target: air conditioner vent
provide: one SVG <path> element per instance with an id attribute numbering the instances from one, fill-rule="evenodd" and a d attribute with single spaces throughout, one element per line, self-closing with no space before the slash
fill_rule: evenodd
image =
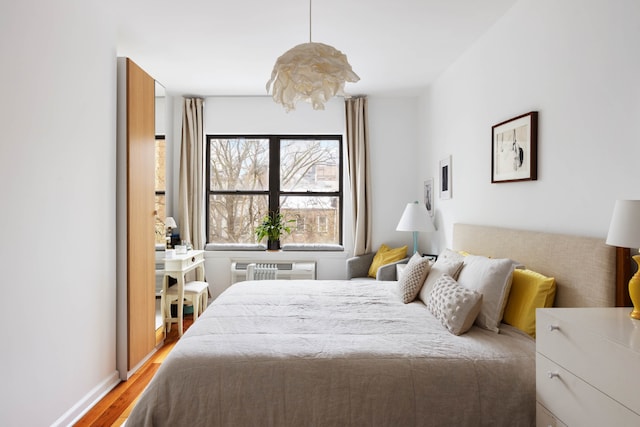
<path id="1" fill-rule="evenodd" d="M 271 265 L 275 265 L 275 267 L 279 270 L 292 270 L 293 268 L 293 263 L 290 262 L 286 263 L 273 263 L 255 262 L 256 264 Z M 235 263 L 235 269 L 238 270 L 246 270 L 248 265 L 251 263 L 249 262 L 239 262 Z"/>

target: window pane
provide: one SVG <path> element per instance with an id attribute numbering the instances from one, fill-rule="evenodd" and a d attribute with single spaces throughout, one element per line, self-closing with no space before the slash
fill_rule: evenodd
<path id="1" fill-rule="evenodd" d="M 209 196 L 209 231 L 208 242 L 225 243 L 256 243 L 254 229 L 268 210 L 268 199 L 267 195 L 231 195 L 220 194 Z"/>
<path id="2" fill-rule="evenodd" d="M 268 190 L 269 144 L 269 139 L 260 139 L 239 138 L 235 139 L 210 139 L 210 190 L 235 191 Z"/>
<path id="3" fill-rule="evenodd" d="M 165 233 L 166 233 L 165 222 L 166 217 L 165 200 L 166 198 L 164 194 L 156 194 L 155 199 L 156 216 L 155 227 L 155 240 L 156 244 L 166 244 Z"/>
<path id="4" fill-rule="evenodd" d="M 281 243 L 318 243 L 339 244 L 339 197 L 334 197 L 287 196 L 280 199 L 280 212 L 288 219 L 296 220 L 292 227 L 292 233 L 281 238 Z"/>
<path id="5" fill-rule="evenodd" d="M 155 191 L 165 191 L 165 175 L 166 171 L 165 162 L 165 139 L 156 138 L 155 143 Z"/>
<path id="6" fill-rule="evenodd" d="M 156 137 L 155 144 L 155 208 L 156 212 L 155 231 L 155 240 L 156 244 L 166 244 L 165 233 L 165 220 L 166 214 L 165 199 L 166 165 L 165 160 L 166 146 L 165 139 L 160 137 Z"/>
<path id="7" fill-rule="evenodd" d="M 281 140 L 280 153 L 280 161 L 281 191 L 323 191 L 328 192 L 339 191 L 339 164 L 340 142 L 336 140 Z"/>

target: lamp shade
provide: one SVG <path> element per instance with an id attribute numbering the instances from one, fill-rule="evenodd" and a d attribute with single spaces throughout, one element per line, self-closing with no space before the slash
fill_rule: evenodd
<path id="1" fill-rule="evenodd" d="M 397 231 L 418 231 L 429 232 L 436 231 L 434 226 L 429 216 L 425 205 L 417 202 L 412 203 L 408 203 L 396 228 Z"/>
<path id="2" fill-rule="evenodd" d="M 314 109 L 322 111 L 327 100 L 336 95 L 344 95 L 344 88 L 345 82 L 356 82 L 360 79 L 353 71 L 345 54 L 331 46 L 321 43 L 310 42 L 298 45 L 286 52 L 278 58 L 266 87 L 267 91 L 271 90 L 273 99 L 284 106 L 287 111 L 294 110 L 297 101 L 305 101 L 311 103 Z"/>
<path id="3" fill-rule="evenodd" d="M 166 217 L 165 222 L 165 226 L 168 228 L 177 228 L 177 225 L 173 217 Z"/>
<path id="4" fill-rule="evenodd" d="M 640 200 L 617 200 L 615 204 L 606 242 L 609 245 L 628 248 L 640 248 Z"/>

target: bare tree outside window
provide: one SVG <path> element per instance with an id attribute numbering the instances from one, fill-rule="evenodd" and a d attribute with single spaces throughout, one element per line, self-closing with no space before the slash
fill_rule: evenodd
<path id="1" fill-rule="evenodd" d="M 157 135 L 155 142 L 155 209 L 156 213 L 155 230 L 155 240 L 156 244 L 164 245 L 166 242 L 165 234 L 166 230 L 165 224 L 166 216 L 166 161 L 166 145 L 164 135 Z"/>
<path id="2" fill-rule="evenodd" d="M 209 139 L 209 216 L 208 220 L 209 228 L 209 241 L 231 243 L 255 243 L 253 229 L 257 223 L 268 211 L 269 153 L 269 139 L 252 139 L 239 138 L 235 139 Z"/>
<path id="3" fill-rule="evenodd" d="M 207 219 L 208 241 L 218 243 L 256 243 L 253 230 L 263 216 L 269 212 L 278 211 L 288 219 L 295 219 L 300 227 L 296 227 L 296 232 L 282 238 L 282 243 L 341 243 L 342 178 L 341 174 L 342 142 L 340 136 L 289 136 L 285 137 L 271 136 L 260 137 L 220 136 L 207 136 L 208 158 L 208 212 Z M 327 218 L 325 232 L 320 232 L 316 219 L 319 215 Z"/>

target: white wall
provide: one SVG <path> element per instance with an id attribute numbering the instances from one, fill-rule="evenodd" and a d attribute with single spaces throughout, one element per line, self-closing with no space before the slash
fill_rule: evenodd
<path id="1" fill-rule="evenodd" d="M 497 24 L 437 80 L 421 99 L 421 158 L 428 159 L 420 168 L 424 177 L 437 177 L 438 160 L 452 154 L 453 196 L 452 200 L 435 200 L 436 216 L 439 232 L 430 243 L 437 251 L 450 244 L 452 223 L 464 222 L 605 237 L 615 198 L 640 198 L 640 192 L 635 184 L 639 175 L 637 160 L 640 155 L 640 101 L 638 41 L 640 37 L 640 3 L 636 0 L 595 1 L 565 0 L 521 0 Z M 538 180 L 518 183 L 491 184 L 491 126 L 532 110 L 539 111 L 539 159 Z"/>
<path id="2" fill-rule="evenodd" d="M 5 2 L 0 17 L 0 53 L 3 59 L 0 106 L 0 160 L 0 184 L 2 239 L 0 250 L 3 331 L 0 359 L 4 374 L 0 385 L 0 426 L 68 424 L 101 393 L 117 382 L 115 363 L 115 91 L 116 66 L 114 17 L 99 1 L 59 0 L 54 2 Z"/>
<path id="3" fill-rule="evenodd" d="M 416 148 L 419 141 L 419 133 L 418 98 L 380 98 L 373 96 L 369 98 L 369 116 L 372 182 L 373 224 L 373 248 L 374 252 L 383 243 L 392 246 L 408 245 L 411 253 L 413 246 L 412 233 L 395 231 L 407 203 L 415 201 L 423 202 L 422 188 L 423 182 L 420 176 L 420 167 L 423 162 L 423 157 L 418 155 Z M 424 245 L 418 248 L 423 251 Z"/>
<path id="4" fill-rule="evenodd" d="M 276 103 L 269 97 L 210 97 L 205 99 L 204 126 L 204 134 L 234 134 L 238 133 L 255 134 L 343 134 L 345 127 L 344 101 L 340 98 L 333 98 L 325 106 L 325 110 L 313 110 L 309 104 L 299 103 L 294 111 L 287 113 L 281 105 Z"/>
<path id="5" fill-rule="evenodd" d="M 369 114 L 373 196 L 374 250 L 382 243 L 394 245 L 412 244 L 411 233 L 396 232 L 395 228 L 406 203 L 421 198 L 421 185 L 415 165 L 415 148 L 418 137 L 418 98 L 379 98 L 369 96 Z M 308 104 L 300 103 L 295 110 L 288 113 L 269 97 L 207 97 L 204 108 L 205 134 L 342 134 L 346 142 L 344 102 L 341 98 L 334 98 L 326 104 L 326 109 L 315 111 Z M 351 206 L 348 191 L 348 175 L 345 173 L 345 199 L 344 252 L 319 252 L 268 254 L 270 259 L 277 258 L 281 260 L 314 260 L 318 262 L 318 279 L 345 278 L 345 259 L 352 255 L 352 232 L 349 218 Z M 247 257 L 248 253 L 207 252 L 206 268 L 213 295 L 217 295 L 230 284 L 230 264 L 232 260 Z M 182 97 L 173 95 L 173 104 L 173 177 L 172 213 L 177 213 L 178 170 L 181 121 Z M 267 255 L 255 253 L 250 255 L 262 257 Z"/>

